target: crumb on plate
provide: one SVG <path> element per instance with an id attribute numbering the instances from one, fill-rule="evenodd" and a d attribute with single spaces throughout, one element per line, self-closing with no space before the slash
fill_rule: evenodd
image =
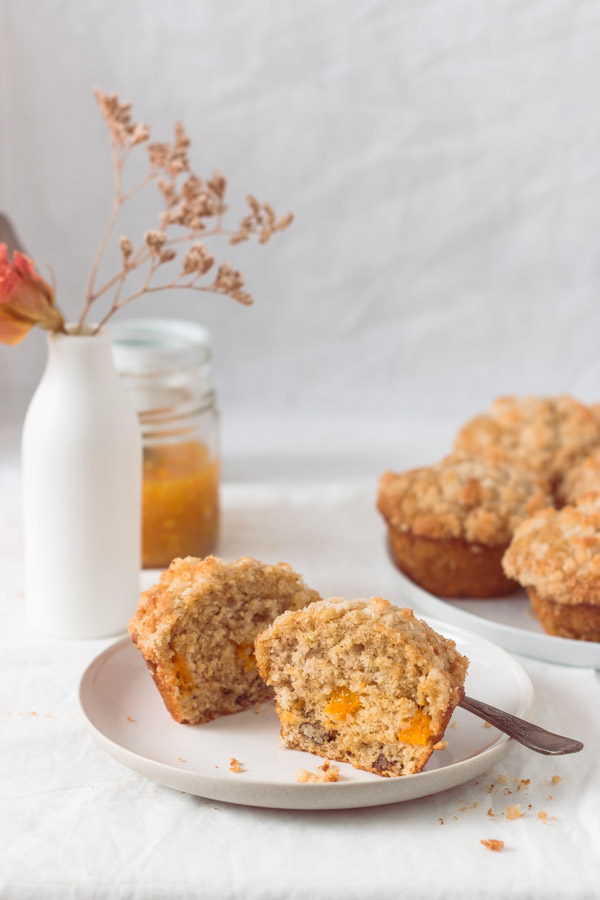
<path id="1" fill-rule="evenodd" d="M 339 781 L 339 768 L 331 765 L 329 760 L 326 758 L 322 765 L 318 766 L 314 774 L 305 769 L 300 769 L 296 771 L 296 783 L 330 783 Z"/>

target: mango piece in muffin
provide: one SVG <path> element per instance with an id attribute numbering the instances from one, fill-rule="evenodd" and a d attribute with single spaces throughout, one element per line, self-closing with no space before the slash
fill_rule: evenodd
<path id="1" fill-rule="evenodd" d="M 419 772 L 440 744 L 453 711 L 464 694 L 463 686 L 469 661 L 457 651 L 454 642 L 439 635 L 424 622 L 416 619 L 412 610 L 395 607 L 383 598 L 349 600 L 333 598 L 314 603 L 302 610 L 285 612 L 255 640 L 255 650 L 259 673 L 274 689 L 282 739 L 289 748 L 307 751 L 332 760 L 349 762 L 354 766 L 389 778 Z"/>
<path id="2" fill-rule="evenodd" d="M 237 712 L 272 697 L 272 692 L 259 675 L 254 655 L 254 641 L 258 633 L 285 610 L 298 609 L 320 598 L 288 564 L 268 565 L 246 556 L 230 563 L 213 556 L 202 559 L 190 557 L 174 560 L 155 586 L 141 595 L 137 611 L 128 624 L 131 637 L 141 653 L 169 712 L 177 722 L 189 724 L 207 722 L 221 715 Z"/>

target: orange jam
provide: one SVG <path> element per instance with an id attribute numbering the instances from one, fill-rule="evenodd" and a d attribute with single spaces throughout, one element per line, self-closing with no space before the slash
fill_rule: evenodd
<path id="1" fill-rule="evenodd" d="M 256 668 L 256 660 L 253 645 L 248 643 L 242 643 L 238 645 L 237 644 L 236 653 L 237 658 L 243 663 L 245 672 Z"/>
<path id="2" fill-rule="evenodd" d="M 194 688 L 194 681 L 185 659 L 180 653 L 175 652 L 172 659 L 176 684 L 181 694 L 189 693 Z"/>
<path id="3" fill-rule="evenodd" d="M 427 744 L 431 736 L 431 719 L 429 715 L 422 710 L 418 710 L 416 714 L 412 717 L 408 726 L 400 730 L 397 736 L 399 741 L 413 745 L 424 746 Z"/>
<path id="4" fill-rule="evenodd" d="M 346 687 L 340 687 L 333 690 L 328 704 L 325 709 L 325 713 L 333 720 L 337 722 L 343 721 L 350 715 L 354 715 L 361 706 L 361 700 L 359 695 L 351 691 Z"/>
<path id="5" fill-rule="evenodd" d="M 189 555 L 203 557 L 215 550 L 219 520 L 219 463 L 211 455 L 205 445 L 197 441 L 188 441 L 169 445 L 151 446 L 144 449 L 142 500 L 142 559 L 144 568 L 165 567 L 176 557 Z"/>

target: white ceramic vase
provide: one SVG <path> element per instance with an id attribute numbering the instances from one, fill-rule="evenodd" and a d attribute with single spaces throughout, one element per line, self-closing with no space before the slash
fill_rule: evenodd
<path id="1" fill-rule="evenodd" d="M 138 602 L 140 580 L 142 447 L 137 414 L 113 364 L 110 335 L 103 330 L 96 335 L 49 333 L 47 366 L 27 412 L 23 429 L 22 458 L 26 612 L 34 629 L 60 638 L 89 638 L 106 636 L 123 631 Z"/>

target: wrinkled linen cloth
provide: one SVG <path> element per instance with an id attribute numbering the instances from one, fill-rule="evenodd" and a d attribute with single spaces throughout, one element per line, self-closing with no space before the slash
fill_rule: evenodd
<path id="1" fill-rule="evenodd" d="M 5 501 L 0 516 L 2 635 L 0 694 L 0 824 L 0 896 L 5 900 L 49 900 L 53 898 L 110 898 L 114 900 L 168 900 L 182 898 L 265 900 L 424 898 L 449 900 L 471 898 L 597 898 L 600 873 L 600 685 L 597 671 L 517 657 L 535 685 L 537 722 L 548 729 L 583 740 L 586 748 L 576 756 L 542 757 L 514 743 L 493 771 L 442 793 L 407 802 L 350 810 L 304 811 L 237 806 L 181 793 L 134 773 L 106 753 L 92 738 L 77 704 L 80 677 L 91 660 L 114 640 L 63 641 L 32 634 L 26 624 L 22 583 L 21 526 L 14 470 L 0 467 L 0 485 Z M 323 596 L 383 596 L 402 605 L 400 580 L 386 553 L 384 526 L 374 508 L 375 484 L 363 482 L 339 484 L 235 484 L 223 489 L 223 530 L 219 552 L 225 559 L 251 554 L 265 561 L 289 561 Z M 481 840 L 504 840 L 503 852 L 491 852 Z M 505 810 L 520 802 L 522 816 L 510 819 Z M 145 572 L 141 582 L 146 587 L 158 574 Z"/>

